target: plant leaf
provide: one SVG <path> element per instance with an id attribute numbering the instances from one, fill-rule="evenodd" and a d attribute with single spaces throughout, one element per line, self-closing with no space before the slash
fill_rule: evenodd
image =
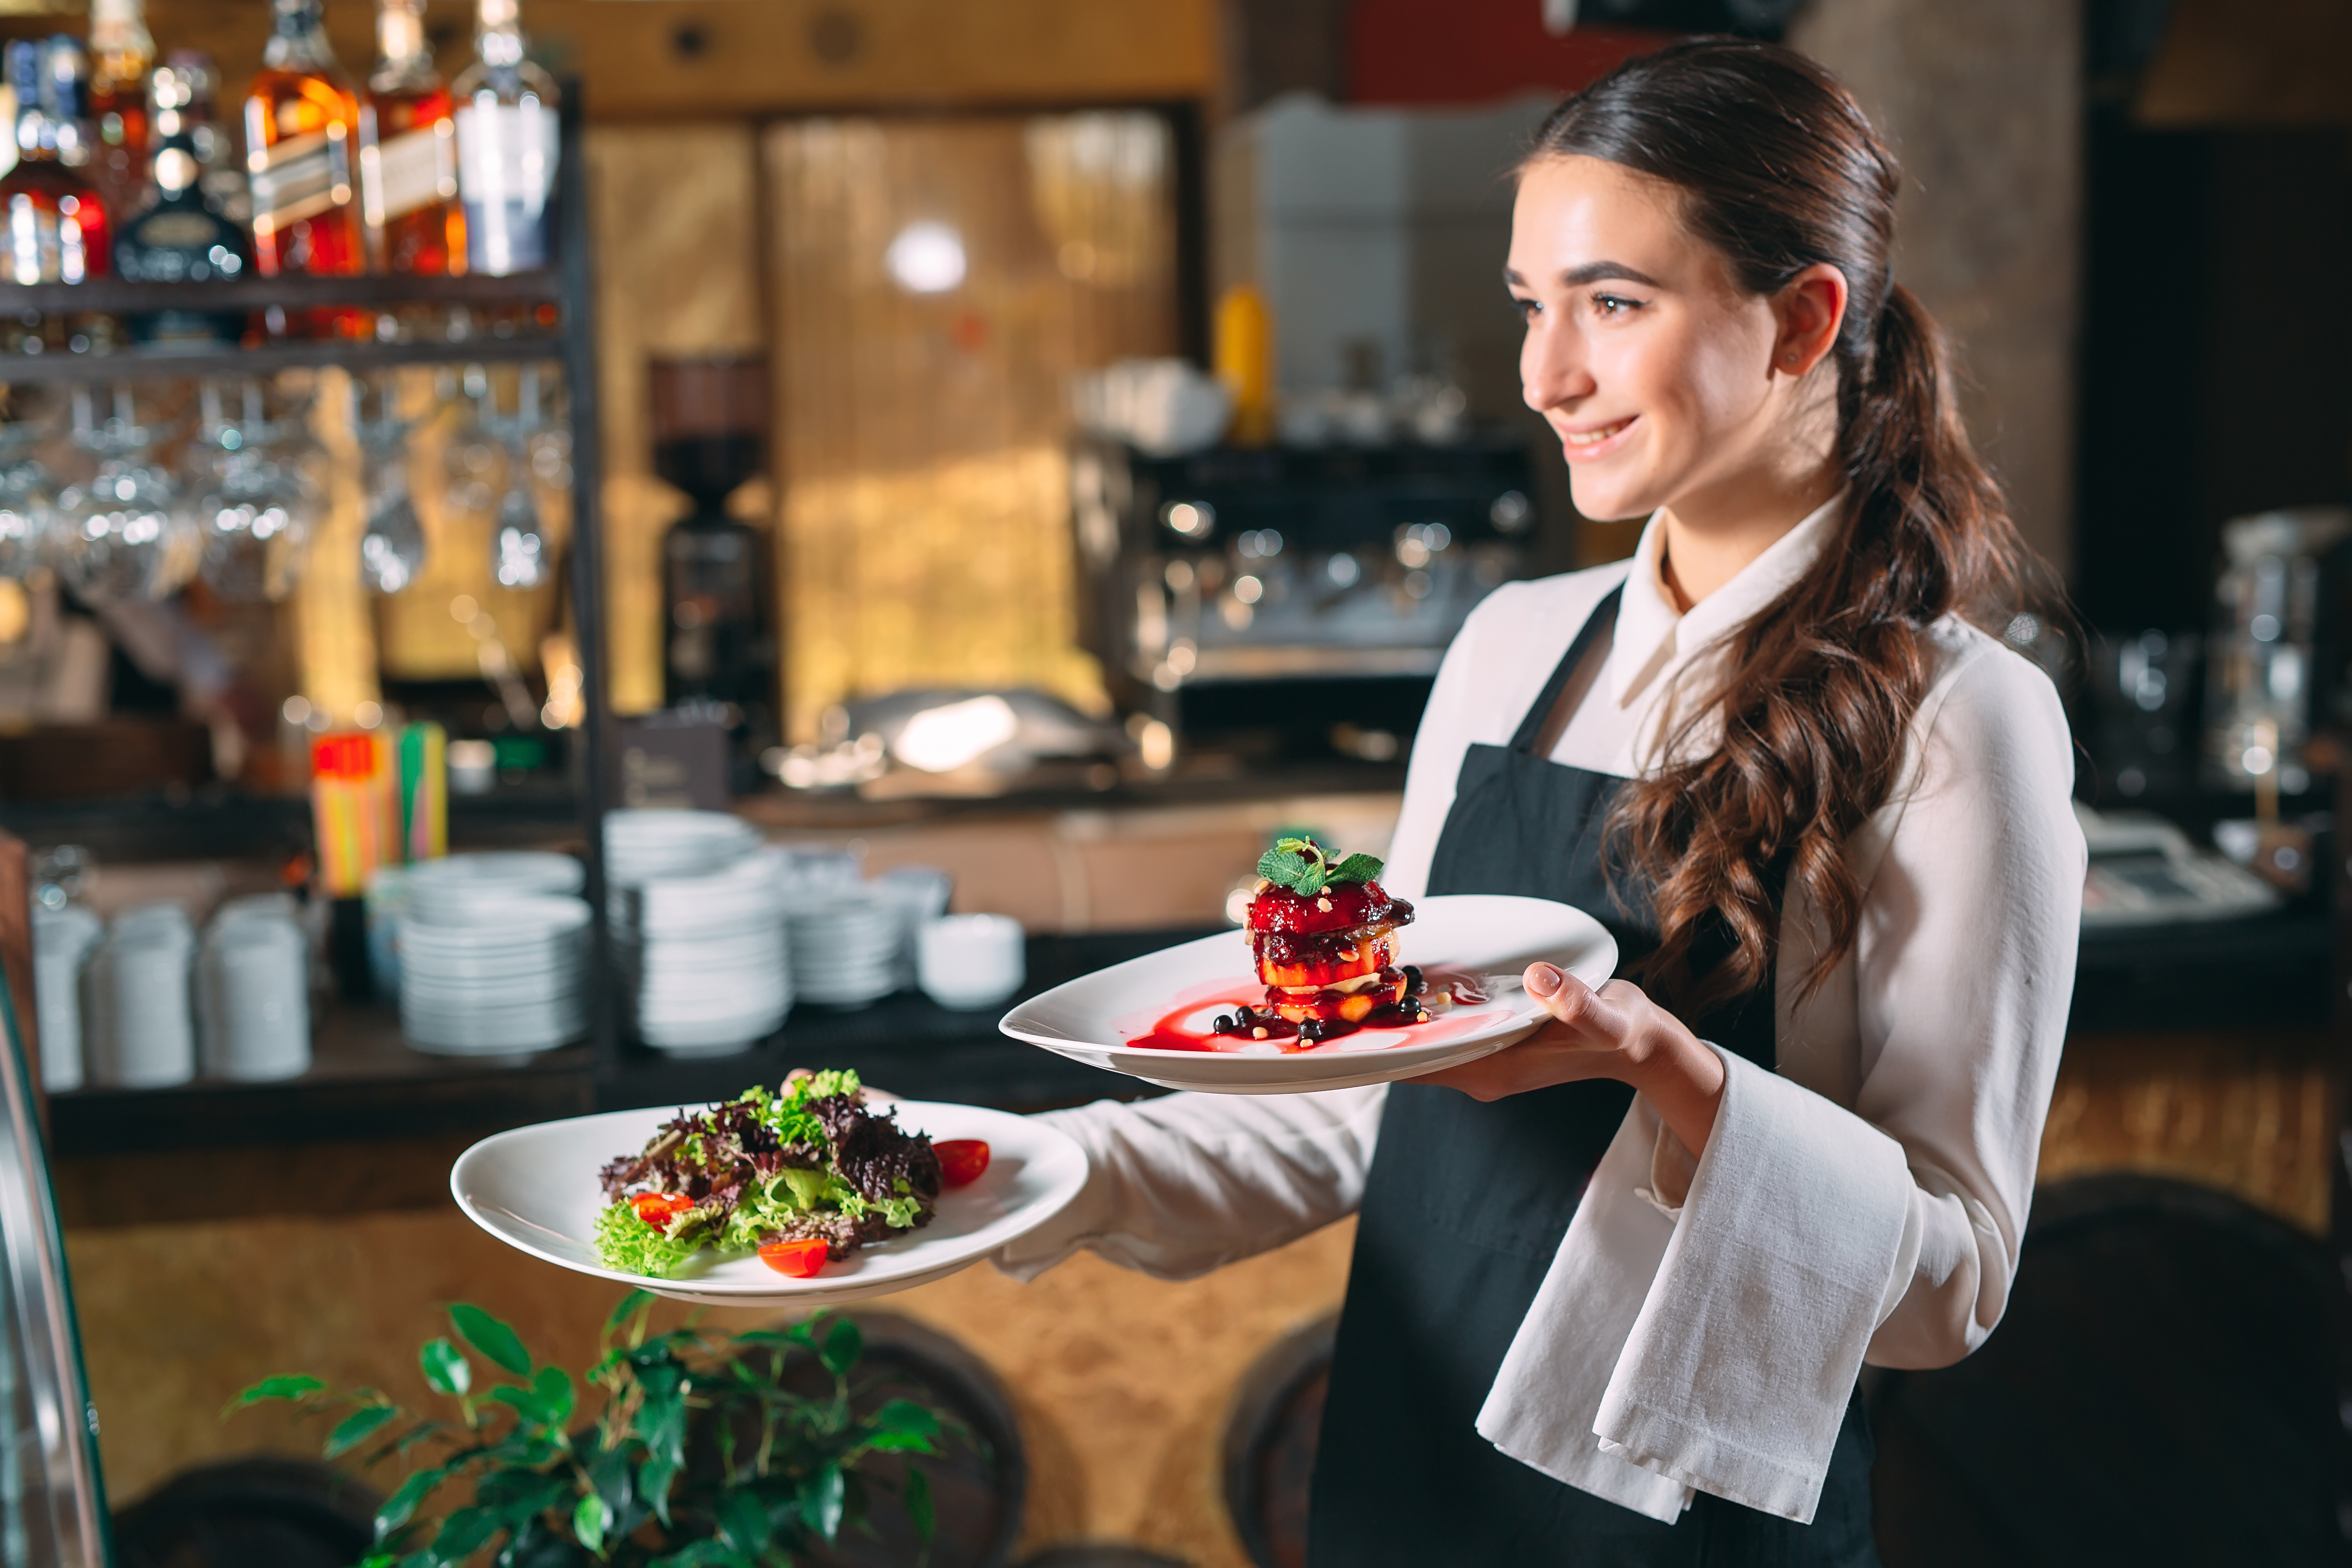
<path id="1" fill-rule="evenodd" d="M 608 1334 L 618 1331 L 633 1314 L 648 1306 L 656 1300 L 652 1293 L 641 1289 L 633 1289 L 621 1299 L 608 1317 L 604 1331 Z"/>
<path id="2" fill-rule="evenodd" d="M 410 1521 L 420 1503 L 446 1478 L 443 1468 L 436 1468 L 412 1473 L 377 1511 L 374 1520 L 375 1542 L 381 1545 Z"/>
<path id="3" fill-rule="evenodd" d="M 569 1373 L 559 1368 L 551 1366 L 541 1369 L 534 1376 L 532 1387 L 543 1414 L 542 1418 L 549 1426 L 561 1426 L 567 1423 L 576 1406 L 576 1388 Z"/>
<path id="4" fill-rule="evenodd" d="M 533 1371 L 530 1357 L 512 1328 L 481 1309 L 468 1303 L 456 1303 L 448 1309 L 450 1319 L 465 1341 L 499 1367 L 518 1376 L 528 1377 Z"/>
<path id="5" fill-rule="evenodd" d="M 1349 855 L 1330 871 L 1331 879 L 1336 882 L 1370 882 L 1378 879 L 1385 862 L 1368 854 L 1358 853 Z"/>
<path id="6" fill-rule="evenodd" d="M 572 1527 L 575 1537 L 581 1545 L 600 1558 L 605 1555 L 605 1531 L 613 1521 L 613 1510 L 601 1496 L 592 1491 L 580 1499 L 572 1512 Z"/>
<path id="7" fill-rule="evenodd" d="M 672 1526 L 668 1505 L 670 1488 L 678 1466 L 666 1456 L 656 1456 L 646 1460 L 639 1468 L 636 1485 L 638 1496 L 650 1507 L 653 1513 L 666 1530 Z"/>
<path id="8" fill-rule="evenodd" d="M 773 1524 L 766 1509 L 751 1490 L 739 1489 L 727 1492 L 716 1510 L 719 1534 L 732 1548 L 747 1555 L 755 1554 L 769 1544 L 773 1535 Z"/>
<path id="9" fill-rule="evenodd" d="M 301 1374 L 282 1374 L 266 1378 L 241 1391 L 222 1411 L 224 1420 L 239 1410 L 261 1402 L 276 1400 L 298 1400 L 326 1387 L 320 1379 Z"/>
<path id="10" fill-rule="evenodd" d="M 384 1404 L 364 1405 L 342 1420 L 330 1434 L 323 1450 L 324 1458 L 338 1458 L 363 1442 L 377 1430 L 400 1414 L 396 1406 Z"/>
<path id="11" fill-rule="evenodd" d="M 842 1519 L 845 1492 L 843 1473 L 838 1464 L 828 1462 L 804 1482 L 799 1499 L 799 1509 L 803 1521 L 828 1544 L 835 1541 Z"/>
<path id="12" fill-rule="evenodd" d="M 1302 868 L 1297 858 L 1281 848 L 1268 849 L 1261 858 L 1256 868 L 1257 875 L 1281 887 L 1293 888 Z"/>
<path id="13" fill-rule="evenodd" d="M 928 1543 L 931 1538 L 936 1521 L 926 1473 L 909 1464 L 903 1493 L 903 1504 L 917 1531 L 919 1540 Z"/>
<path id="14" fill-rule="evenodd" d="M 862 1332 L 852 1320 L 845 1318 L 836 1321 L 826 1336 L 819 1353 L 821 1362 L 836 1375 L 845 1376 L 854 1369 L 862 1355 L 863 1344 Z"/>
<path id="15" fill-rule="evenodd" d="M 444 1520 L 434 1539 L 431 1549 L 434 1556 L 448 1563 L 460 1562 L 488 1542 L 502 1527 L 502 1522 L 491 1510 L 478 1507 L 467 1507 L 454 1511 Z"/>
<path id="16" fill-rule="evenodd" d="M 427 1384 L 435 1393 L 461 1397 L 469 1391 L 471 1384 L 471 1363 L 448 1338 L 440 1337 L 427 1342 L 420 1349 L 420 1363 Z"/>

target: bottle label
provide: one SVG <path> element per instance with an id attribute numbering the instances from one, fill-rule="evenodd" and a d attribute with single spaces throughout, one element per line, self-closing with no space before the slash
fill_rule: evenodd
<path id="1" fill-rule="evenodd" d="M 458 195 L 455 129 L 446 121 L 397 135 L 362 153 L 364 183 L 368 187 L 368 218 L 380 225 L 436 202 L 449 200 Z"/>
<path id="2" fill-rule="evenodd" d="M 268 147 L 251 160 L 250 188 L 256 232 L 266 234 L 351 201 L 348 141 L 340 128 L 286 138 Z"/>
<path id="3" fill-rule="evenodd" d="M 461 193 L 467 216 L 468 260 L 474 270 L 498 275 L 545 265 L 547 258 L 546 206 L 554 181 L 559 153 L 558 115 L 552 108 L 541 104 L 502 105 L 475 101 L 459 106 L 455 116 Z"/>
<path id="4" fill-rule="evenodd" d="M 0 255 L 0 277 L 12 283 L 82 282 L 89 274 L 89 259 L 80 222 L 70 213 L 37 201 L 28 195 L 16 194 L 7 198 L 5 212 L 5 255 Z"/>

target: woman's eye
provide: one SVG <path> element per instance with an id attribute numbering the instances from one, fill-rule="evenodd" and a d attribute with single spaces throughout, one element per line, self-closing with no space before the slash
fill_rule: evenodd
<path id="1" fill-rule="evenodd" d="M 1598 294 L 1593 297 L 1593 304 L 1597 312 L 1604 317 L 1617 317 L 1629 314 L 1641 307 L 1641 301 L 1612 294 Z"/>
<path id="2" fill-rule="evenodd" d="M 1511 310 L 1524 321 L 1531 318 L 1540 311 L 1541 307 L 1539 301 L 1526 297 L 1511 296 L 1509 302 Z"/>

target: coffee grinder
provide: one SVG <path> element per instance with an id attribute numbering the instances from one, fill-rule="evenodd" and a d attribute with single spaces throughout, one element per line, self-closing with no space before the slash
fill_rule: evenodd
<path id="1" fill-rule="evenodd" d="M 759 753 L 777 742 L 777 659 L 771 558 L 764 532 L 726 514 L 726 500 L 765 467 L 767 365 L 761 355 L 742 354 L 655 359 L 649 363 L 655 472 L 688 497 L 692 509 L 666 536 L 663 550 L 665 701 L 676 717 L 719 724 L 729 732 L 730 784 L 738 795 L 757 787 Z"/>

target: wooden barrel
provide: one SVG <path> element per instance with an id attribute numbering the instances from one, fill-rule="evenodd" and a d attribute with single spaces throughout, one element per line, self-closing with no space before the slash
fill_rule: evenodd
<path id="1" fill-rule="evenodd" d="M 1257 1568 L 1305 1568 L 1310 1489 L 1338 1322 L 1336 1313 L 1287 1336 L 1261 1355 L 1238 1384 L 1226 1426 L 1223 1450 L 1224 1499 L 1234 1528 Z"/>
<path id="2" fill-rule="evenodd" d="M 1874 1483 L 1881 1551 L 1887 1568 L 2074 1568 L 2090 1563 L 2298 1568 L 2346 1560 L 2336 1501 L 2346 1447 L 2336 1405 L 2331 1315 L 2343 1288 L 2321 1243 L 2221 1193 L 2143 1177 L 2094 1177 L 2056 1184 L 2037 1195 L 2016 1285 L 2000 1327 L 1973 1356 L 1948 1369 L 1873 1374 L 1868 1391 L 1877 1447 Z"/>
<path id="3" fill-rule="evenodd" d="M 256 1456 L 186 1468 L 114 1518 L 112 1524 L 117 1568 L 347 1568 L 365 1555 L 373 1543 L 372 1521 L 382 1496 L 322 1463 L 268 1456 Z"/>

